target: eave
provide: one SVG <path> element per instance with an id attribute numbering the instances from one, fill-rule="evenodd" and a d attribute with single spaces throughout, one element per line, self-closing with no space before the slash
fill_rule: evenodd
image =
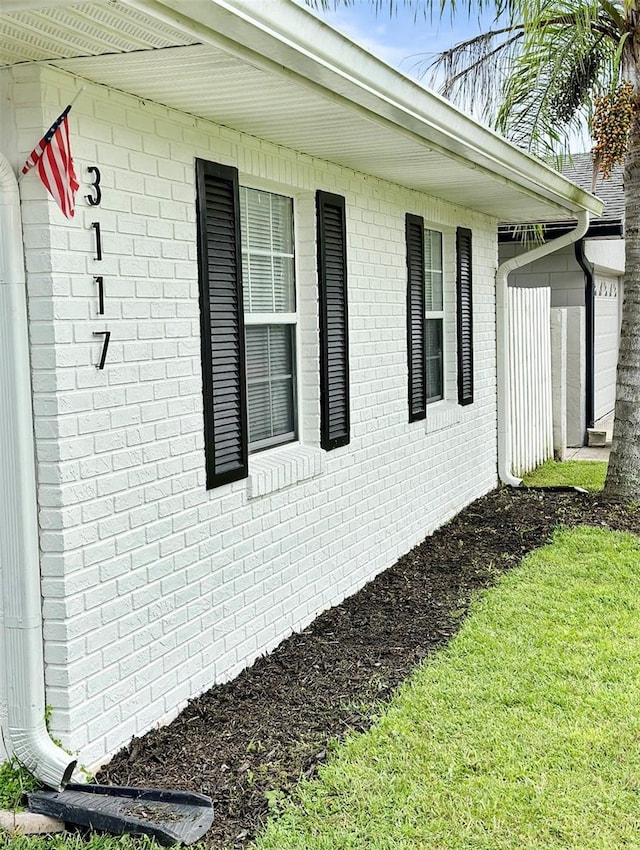
<path id="1" fill-rule="evenodd" d="M 253 0 L 124 0 L 70 3 L 59 0 L 5 0 L 0 18 L 0 66 L 26 62 L 43 62 L 85 79 L 119 89 L 146 100 L 151 100 L 297 151 L 389 181 L 486 214 L 504 221 L 544 221 L 573 218 L 583 209 L 597 216 L 603 207 L 599 200 L 475 121 L 443 99 L 337 33 L 309 11 L 288 0 L 257 3 Z"/>

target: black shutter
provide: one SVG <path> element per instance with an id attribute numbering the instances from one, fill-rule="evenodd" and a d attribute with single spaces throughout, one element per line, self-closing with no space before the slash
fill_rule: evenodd
<path id="1" fill-rule="evenodd" d="M 473 344 L 472 321 L 472 234 L 471 230 L 464 228 L 458 228 L 456 241 L 457 257 L 457 276 L 456 280 L 457 302 L 458 387 L 458 401 L 460 405 L 467 405 L 473 403 Z"/>
<path id="2" fill-rule="evenodd" d="M 239 214 L 238 171 L 234 168 L 196 159 L 198 230 L 198 254 L 201 324 L 201 346 L 203 377 L 206 471 L 208 489 L 245 477 L 248 473 L 247 422 L 245 383 L 245 352 Z"/>
<path id="3" fill-rule="evenodd" d="M 316 194 L 320 321 L 320 367 L 321 445 L 323 449 L 328 450 L 348 444 L 350 437 L 348 332 L 345 202 L 343 197 L 318 190 Z"/>
<path id="4" fill-rule="evenodd" d="M 426 345 L 424 225 L 424 218 L 407 213 L 405 222 L 407 277 L 407 334 L 408 356 L 408 388 L 409 422 L 426 418 Z"/>

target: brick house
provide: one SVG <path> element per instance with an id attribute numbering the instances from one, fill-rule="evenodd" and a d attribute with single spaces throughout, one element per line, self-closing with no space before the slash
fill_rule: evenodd
<path id="1" fill-rule="evenodd" d="M 6 743 L 50 785 L 66 782 L 74 761 L 51 744 L 42 724 L 45 704 L 51 707 L 51 732 L 86 765 L 95 765 L 153 725 L 171 719 L 191 697 L 232 676 L 326 609 L 351 594 L 473 499 L 496 487 L 505 422 L 499 415 L 502 362 L 496 280 L 498 221 L 573 219 L 601 209 L 597 200 L 371 55 L 289 0 L 258 4 L 250 0 L 78 2 L 6 0 L 0 18 L 0 233 L 4 243 L 0 288 L 3 483 L 0 543 L 0 718 Z M 65 219 L 32 170 L 15 188 L 15 176 L 43 132 L 81 90 L 67 118 L 80 187 L 73 219 Z"/>

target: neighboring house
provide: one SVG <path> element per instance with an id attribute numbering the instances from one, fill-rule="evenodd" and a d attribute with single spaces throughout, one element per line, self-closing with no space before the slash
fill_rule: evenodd
<path id="1" fill-rule="evenodd" d="M 615 392 L 624 267 L 624 192 L 622 168 L 618 165 L 606 181 L 599 175 L 594 192 L 606 203 L 602 215 L 593 219 L 585 237 L 577 243 L 536 262 L 524 266 L 510 277 L 510 284 L 516 286 L 550 286 L 552 308 L 568 308 L 567 421 L 567 445 L 583 445 L 589 430 L 614 411 Z M 592 154 L 575 154 L 563 169 L 563 174 L 586 190 L 591 190 L 593 175 Z M 499 229 L 501 261 L 526 250 L 513 227 L 504 226 Z M 567 223 L 545 224 L 545 238 L 552 239 L 567 230 Z"/>
<path id="2" fill-rule="evenodd" d="M 499 430 L 496 376 L 502 368 L 496 334 L 497 221 L 572 219 L 601 203 L 287 0 L 52 2 L 8 0 L 0 17 L 0 164 L 2 266 L 0 311 L 3 471 L 1 544 L 0 713 L 6 741 L 52 785 L 66 780 L 72 764 L 41 739 L 44 702 L 50 707 L 51 732 L 86 764 L 95 764 L 156 724 L 172 718 L 193 696 L 230 677 L 363 585 L 472 500 L 496 486 Z M 66 220 L 32 171 L 21 180 L 19 203 L 12 181 L 43 132 L 81 90 L 67 119 L 80 187 L 74 219 Z M 23 245 L 29 325 L 24 320 Z M 44 651 L 46 696 L 38 677 Z M 37 492 L 33 485 L 33 438 L 35 442 Z"/>

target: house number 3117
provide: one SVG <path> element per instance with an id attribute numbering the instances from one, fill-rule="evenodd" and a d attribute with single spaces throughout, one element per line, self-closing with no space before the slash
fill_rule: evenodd
<path id="1" fill-rule="evenodd" d="M 98 166 L 88 166 L 87 171 L 94 177 L 91 186 L 92 192 L 86 196 L 89 205 L 93 207 L 100 205 L 102 199 L 101 180 L 101 174 Z M 104 337 L 100 359 L 96 366 L 98 370 L 104 369 L 111 335 L 109 330 L 93 331 L 93 335 Z M 104 315 L 105 307 L 104 276 L 98 275 L 93 277 L 97 288 L 98 307 L 97 314 L 100 316 Z M 91 226 L 94 232 L 95 242 L 95 252 L 94 261 L 102 262 L 102 235 L 99 221 L 92 221 Z"/>

